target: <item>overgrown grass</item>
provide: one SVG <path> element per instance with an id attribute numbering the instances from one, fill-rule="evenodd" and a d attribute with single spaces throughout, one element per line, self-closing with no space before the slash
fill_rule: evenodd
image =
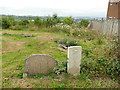
<path id="1" fill-rule="evenodd" d="M 63 38 L 65 39 L 57 40 L 57 39 L 53 41 L 59 44 L 62 44 L 66 46 L 67 47 L 73 46 L 77 46 L 79 42 L 80 41 L 77 41 L 71 38 L 67 39 L 68 38 Z"/>
<path id="2" fill-rule="evenodd" d="M 3 53 L 4 51 L 2 58 L 2 74 L 3 78 L 2 87 L 13 88 L 18 88 L 22 87 L 27 88 L 25 87 L 42 88 L 114 88 L 118 87 L 119 84 L 117 83 L 118 77 L 119 65 L 117 57 L 115 48 L 117 47 L 116 40 L 116 38 L 112 38 L 112 37 L 107 38 L 105 35 L 94 32 L 95 31 L 85 30 L 76 31 L 71 36 L 70 33 L 69 33 L 63 30 L 64 31 L 56 32 L 62 29 L 60 29 L 56 31 L 55 28 L 52 32 L 52 29 L 46 28 L 44 28 L 40 29 L 40 28 L 36 30 L 13 30 L 15 31 L 9 30 L 3 30 Z M 52 73 L 35 76 L 33 76 L 27 79 L 22 79 L 23 70 L 24 66 L 24 59 L 31 55 L 32 54 L 46 54 L 52 56 L 56 59 L 59 63 L 58 67 L 54 68 L 56 69 L 56 73 Z M 73 76 L 66 73 L 66 68 L 67 54 L 66 52 L 59 49 L 57 43 L 66 44 L 69 40 L 73 43 L 65 46 L 73 46 L 73 44 L 77 42 L 76 46 L 77 45 L 82 46 L 82 55 L 81 70 L 81 74 L 77 76 Z M 15 45 L 10 44 L 4 46 L 5 42 L 14 42 L 18 43 L 22 41 L 23 42 L 25 42 L 22 47 L 24 48 L 14 48 Z M 31 34 L 35 37 L 21 37 L 21 35 L 26 35 Z M 8 46 L 13 47 L 14 51 L 9 50 L 9 49 L 10 48 L 6 49 Z M 6 32 L 9 34 L 4 34 Z M 18 83 L 18 82 L 22 82 L 23 83 Z M 65 34 L 69 34 L 69 35 L 65 35 Z M 48 37 L 49 35 L 49 38 L 45 38 Z M 65 38 L 67 39 L 62 39 Z"/>

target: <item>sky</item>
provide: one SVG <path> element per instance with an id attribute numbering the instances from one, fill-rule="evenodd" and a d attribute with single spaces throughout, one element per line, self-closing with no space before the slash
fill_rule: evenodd
<path id="1" fill-rule="evenodd" d="M 40 16 L 44 16 L 53 15 L 55 13 L 59 16 L 81 16 L 98 17 L 106 17 L 108 5 L 108 1 L 110 0 L 1 0 L 0 3 L 0 14 L 15 15 L 25 15 Z"/>

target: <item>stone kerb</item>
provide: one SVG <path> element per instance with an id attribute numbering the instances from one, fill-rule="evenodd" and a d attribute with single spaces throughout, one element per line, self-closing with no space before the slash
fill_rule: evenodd
<path id="1" fill-rule="evenodd" d="M 80 46 L 70 46 L 72 47 L 68 47 L 68 57 L 67 70 L 68 73 L 74 75 L 79 75 L 80 73 L 80 67 L 81 61 L 82 47 Z"/>
<path id="2" fill-rule="evenodd" d="M 54 67 L 58 65 L 58 62 L 52 57 L 48 55 L 38 54 L 34 54 L 32 55 L 26 59 L 25 60 L 24 66 L 23 77 L 26 77 L 32 75 L 43 74 L 48 73 L 51 69 L 52 71 Z"/>

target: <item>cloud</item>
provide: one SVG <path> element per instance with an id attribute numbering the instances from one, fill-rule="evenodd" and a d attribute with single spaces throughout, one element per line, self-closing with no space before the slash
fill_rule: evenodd
<path id="1" fill-rule="evenodd" d="M 2 0 L 0 4 L 0 10 L 2 10 L 2 14 L 6 14 L 23 15 L 37 15 L 41 16 L 46 15 L 53 15 L 51 14 L 56 13 L 60 16 L 71 16 L 69 15 L 76 16 L 106 16 L 108 1 L 109 0 L 99 0 L 101 1 L 95 0 Z"/>

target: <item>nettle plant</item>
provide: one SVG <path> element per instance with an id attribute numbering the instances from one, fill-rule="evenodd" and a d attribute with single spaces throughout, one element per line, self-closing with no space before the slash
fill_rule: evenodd
<path id="1" fill-rule="evenodd" d="M 54 74 L 55 72 L 58 76 L 59 75 L 63 73 L 67 73 L 67 60 L 62 60 L 64 61 L 59 61 L 58 64 L 58 66 L 54 68 Z"/>
<path id="2" fill-rule="evenodd" d="M 88 57 L 89 53 L 93 53 L 91 51 L 88 53 L 84 52 L 82 52 L 87 54 L 85 54 L 86 56 L 86 57 L 82 59 L 82 62 L 80 66 L 81 66 L 81 72 L 86 73 L 86 75 L 90 76 L 94 76 L 92 77 L 97 76 L 95 77 L 104 76 L 109 76 L 114 79 L 115 79 L 119 78 L 119 74 L 120 70 L 119 60 L 114 54 L 111 50 L 111 53 L 109 50 L 105 53 L 109 52 L 110 53 L 106 56 L 107 55 L 98 55 L 90 57 L 89 56 Z"/>

